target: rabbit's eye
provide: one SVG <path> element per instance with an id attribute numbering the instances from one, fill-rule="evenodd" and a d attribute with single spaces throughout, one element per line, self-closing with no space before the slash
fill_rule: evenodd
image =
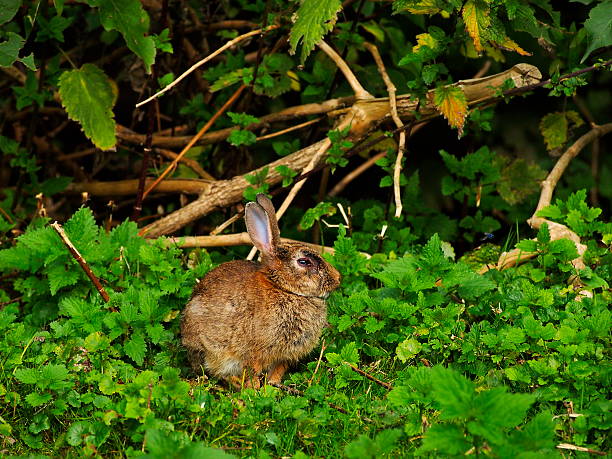
<path id="1" fill-rule="evenodd" d="M 309 267 L 307 266 L 312 266 L 312 261 L 308 258 L 304 258 L 306 257 L 297 259 L 297 263 L 302 266 Z"/>

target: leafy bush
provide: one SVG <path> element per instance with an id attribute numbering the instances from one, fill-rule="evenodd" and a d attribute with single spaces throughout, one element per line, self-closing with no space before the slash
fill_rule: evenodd
<path id="1" fill-rule="evenodd" d="M 4 0 L 0 9 L 0 90 L 3 94 L 0 155 L 0 455 L 32 457 L 338 457 L 359 458 L 482 455 L 503 458 L 561 457 L 609 452 L 612 422 L 611 377 L 612 165 L 603 136 L 612 131 L 612 124 L 597 125 L 610 116 L 610 0 L 552 5 L 547 0 L 411 0 L 342 2 L 338 0 L 189 2 L 181 0 L 86 0 L 78 2 Z M 320 347 L 286 374 L 283 385 L 233 391 L 220 381 L 191 373 L 179 336 L 179 318 L 196 282 L 218 263 L 246 255 L 246 249 L 185 250 L 181 239 L 145 239 L 143 226 L 185 207 L 187 192 L 217 209 L 293 185 L 307 162 L 297 168 L 295 157 L 319 139 L 330 143 L 320 184 L 308 184 L 283 218 L 282 235 L 306 241 L 306 229 L 334 250 L 327 258 L 343 274 L 342 286 L 328 299 L 328 322 Z M 473 100 L 458 81 L 509 70 L 520 63 L 545 75 L 540 82 L 517 88 L 535 74 L 490 84 L 490 98 Z M 403 109 L 408 140 L 403 162 L 398 152 L 399 130 L 381 100 L 392 94 L 369 50 L 376 44 Z M 185 235 L 209 233 L 228 217 L 219 213 L 196 216 L 178 227 Z M 170 184 L 162 194 L 144 193 L 145 177 L 158 176 L 185 146 L 183 162 L 168 168 Z M 346 189 L 327 191 L 330 180 L 368 163 L 372 167 Z M 100 284 L 96 287 L 52 225 L 53 219 L 62 220 L 65 233 Z M 180 84 L 140 112 L 134 103 L 175 82 Z M 544 178 L 557 198 L 533 214 Z M 354 83 L 337 69 L 342 60 L 372 98 L 358 99 Z M 223 46 L 224 51 L 179 83 L 181 72 Z M 338 52 L 335 60 L 317 46 L 322 39 Z M 339 113 L 360 114 L 343 125 L 335 120 Z M 359 132 L 362 113 L 374 118 Z M 502 263 L 510 253 L 518 254 L 514 264 Z M 405 209 L 394 218 L 398 196 Z M 582 148 L 592 143 L 592 152 L 576 157 Z M 237 191 L 232 198 L 214 190 Z M 528 227 L 529 218 L 546 220 Z"/>

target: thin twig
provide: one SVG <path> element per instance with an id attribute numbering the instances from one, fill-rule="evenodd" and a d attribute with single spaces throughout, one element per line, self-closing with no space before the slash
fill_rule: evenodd
<path id="1" fill-rule="evenodd" d="M 195 70 L 203 65 L 207 62 L 227 49 L 244 40 L 257 34 L 264 33 L 279 27 L 278 25 L 272 25 L 264 29 L 257 29 L 239 36 L 231 40 L 209 55 L 192 66 L 175 80 L 167 86 L 150 97 L 136 104 L 137 108 L 143 105 L 170 90 L 191 73 Z"/>
<path id="2" fill-rule="evenodd" d="M 388 75 L 384 64 L 376 46 L 367 42 L 363 44 L 370 52 L 374 58 L 379 71 L 385 83 L 389 97 L 390 108 L 391 116 L 397 128 L 400 129 L 404 127 L 404 123 L 401 120 L 397 111 L 396 88 Z M 406 137 L 406 131 L 402 129 L 399 134 L 398 151 L 394 167 L 393 179 L 394 187 L 394 196 L 396 208 L 395 211 L 395 218 L 400 218 L 403 208 L 401 200 L 400 185 L 400 177 L 402 166 L 402 161 L 405 149 Z"/>
<path id="3" fill-rule="evenodd" d="M 295 130 L 301 129 L 321 121 L 324 117 L 320 117 L 285 129 L 262 136 L 256 138 L 256 141 L 260 141 L 265 140 L 282 135 Z"/>
<path id="4" fill-rule="evenodd" d="M 55 222 L 50 225 L 57 233 L 74 258 L 79 264 L 85 273 L 92 282 L 105 302 L 109 303 L 110 298 L 99 280 L 91 270 L 86 261 L 72 243 L 61 226 L 58 222 Z"/>
<path id="5" fill-rule="evenodd" d="M 217 119 L 232 105 L 247 86 L 242 84 L 231 97 L 225 103 L 208 121 L 192 139 L 183 149 L 172 162 L 164 171 L 143 194 L 143 200 L 150 192 L 154 190 L 157 185 L 175 168 L 180 160 L 187 152 L 199 139 L 206 132 L 207 132 Z"/>
<path id="6" fill-rule="evenodd" d="M 605 452 L 599 451 L 584 447 L 565 443 L 561 443 L 556 446 L 556 448 L 561 449 L 563 449 L 573 451 L 587 452 L 588 453 L 602 456 L 606 456 L 608 454 Z"/>
<path id="7" fill-rule="evenodd" d="M 247 245 L 252 245 L 252 242 L 247 232 L 219 235 L 197 236 L 170 237 L 166 239 L 167 243 L 173 245 L 183 248 L 206 247 L 221 247 Z M 331 254 L 335 253 L 333 248 L 282 237 L 281 241 L 285 243 L 298 243 L 310 247 L 314 250 Z"/>
<path id="8" fill-rule="evenodd" d="M 335 50 L 328 45 L 325 41 L 322 40 L 316 44 L 326 55 L 331 58 L 339 69 L 344 75 L 352 89 L 357 99 L 373 99 L 373 96 L 367 91 L 363 87 L 348 65 Z"/>
<path id="9" fill-rule="evenodd" d="M 152 104 L 147 107 L 147 129 L 146 138 L 143 150 L 142 162 L 137 191 L 131 219 L 135 221 L 138 219 L 142 210 L 142 204 L 144 197 L 145 184 L 149 160 L 152 149 L 152 139 L 155 122 L 155 116 L 156 104 Z M 155 67 L 153 70 L 153 78 L 155 78 L 156 72 Z"/>
<path id="10" fill-rule="evenodd" d="M 363 376 L 381 386 L 389 390 L 393 390 L 393 386 L 389 383 L 380 380 L 362 370 L 355 366 L 347 362 L 343 362 L 347 365 L 355 372 Z"/>
<path id="11" fill-rule="evenodd" d="M 238 212 L 231 217 L 227 220 L 212 230 L 208 235 L 213 236 L 217 235 L 222 232 L 229 226 L 241 218 L 244 214 L 244 210 L 240 211 L 242 212 Z"/>
<path id="12" fill-rule="evenodd" d="M 313 381 L 315 376 L 319 370 L 323 355 L 324 352 L 326 348 L 325 340 L 323 339 L 322 341 L 321 348 L 320 352 L 315 369 L 311 377 L 308 382 L 308 386 L 310 387 Z"/>
<path id="13" fill-rule="evenodd" d="M 212 181 L 216 180 L 210 173 L 203 169 L 201 165 L 195 160 L 191 158 L 185 157 L 180 158 L 180 162 L 191 169 L 201 177 L 201 178 Z M 169 159 L 173 160 L 177 158 L 178 154 L 174 153 L 173 151 L 162 148 L 154 148 L 153 151 Z"/>
<path id="14" fill-rule="evenodd" d="M 10 304 L 18 302 L 22 300 L 23 298 L 23 296 L 21 296 L 4 302 L 0 302 L 0 310 L 1 310 L 6 306 Z"/>

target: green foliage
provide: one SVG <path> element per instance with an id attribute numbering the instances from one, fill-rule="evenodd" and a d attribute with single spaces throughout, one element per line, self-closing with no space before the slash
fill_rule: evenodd
<path id="1" fill-rule="evenodd" d="M 575 111 L 568 111 L 566 112 L 562 112 L 550 113 L 543 117 L 540 124 L 540 130 L 544 138 L 548 150 L 552 150 L 561 147 L 566 143 L 570 129 L 581 126 L 584 122 Z"/>
<path id="2" fill-rule="evenodd" d="M 256 135 L 251 131 L 240 129 L 234 129 L 230 134 L 227 140 L 231 144 L 235 146 L 246 145 L 250 145 L 256 142 Z M 256 117 L 243 113 L 228 112 L 228 115 L 234 124 L 244 127 L 248 126 L 259 121 Z"/>
<path id="3" fill-rule="evenodd" d="M 302 217 L 300 221 L 299 226 L 302 230 L 311 228 L 314 225 L 315 221 L 319 221 L 323 216 L 330 216 L 336 214 L 336 206 L 328 202 L 319 202 L 316 206 L 312 208 L 307 210 Z"/>
<path id="4" fill-rule="evenodd" d="M 160 10 L 151 2 L 104 0 L 38 2 L 0 0 L 0 61 L 5 100 L 0 146 L 0 447 L 5 456 L 42 457 L 398 457 L 429 456 L 558 457 L 557 444 L 566 443 L 597 451 L 609 451 L 612 403 L 609 399 L 611 335 L 612 225 L 609 221 L 612 175 L 609 156 L 584 148 L 557 183 L 554 204 L 538 212 L 548 220 L 535 235 L 525 222 L 533 213 L 542 181 L 555 162 L 555 154 L 587 130 L 582 118 L 605 124 L 609 109 L 609 1 L 556 2 L 511 0 L 401 0 L 378 2 L 227 0 L 221 8 L 181 8 L 173 1 Z M 315 233 L 334 252 L 323 256 L 342 273 L 341 287 L 328 298 L 328 320 L 321 346 L 290 368 L 282 382 L 292 390 L 269 386 L 239 391 L 190 370 L 180 340 L 180 316 L 197 280 L 219 262 L 241 258 L 248 248 L 180 250 L 174 241 L 143 239 L 135 222 L 120 223 L 132 210 L 134 196 L 87 196 L 92 209 L 81 207 L 81 189 L 95 189 L 97 181 L 137 179 L 143 135 L 152 129 L 154 142 L 147 171 L 158 175 L 162 149 L 179 147 L 227 101 L 237 84 L 248 86 L 242 96 L 188 155 L 221 180 L 244 175 L 247 201 L 270 189 L 272 176 L 288 187 L 299 173 L 288 164 L 270 169 L 271 162 L 327 136 L 332 144 L 325 161 L 338 175 L 383 151 L 387 155 L 339 194 L 304 210 L 299 206 L 327 190 L 313 178 L 282 220 L 282 235 L 306 241 Z M 368 92 L 381 99 L 389 92 L 363 42 L 376 43 L 398 96 L 409 95 L 430 123 L 410 136 L 400 175 L 401 217 L 394 217 L 393 183 L 397 146 L 388 117 L 381 120 L 379 131 L 361 135 L 336 127 L 355 95 L 332 59 L 314 47 L 322 39 L 336 50 Z M 493 75 L 519 62 L 529 62 L 551 77 L 548 93 L 537 88 L 523 101 L 503 92 L 516 86 L 509 78 L 495 92 L 506 104 L 467 105 L 468 93 L 450 84 L 482 72 Z M 134 103 L 169 83 L 191 65 L 246 31 L 276 26 L 226 49 L 147 110 L 134 109 Z M 151 194 L 142 204 L 142 225 L 185 204 L 184 194 Z M 109 296 L 106 303 L 49 223 L 46 215 L 58 220 Z M 216 212 L 181 230 L 181 234 L 203 234 L 225 218 Z M 500 254 L 517 247 L 523 256 L 516 266 L 497 271 Z M 297 114 L 317 122 L 268 141 L 255 138 L 298 125 Z M 444 121 L 432 121 L 431 102 L 463 134 L 458 141 Z M 557 239 L 558 229 L 552 222 L 568 226 L 581 240 Z M 229 127 L 231 149 L 209 140 Z M 338 202 L 346 209 L 346 218 L 336 213 Z M 68 116 L 82 125 L 81 136 Z M 359 101 L 367 115 L 370 102 Z M 609 138 L 600 136 L 601 152 Z"/>
<path id="5" fill-rule="evenodd" d="M 142 59 L 149 74 L 151 70 L 151 66 L 155 60 L 156 50 L 154 39 L 150 36 L 146 36 L 149 28 L 149 17 L 142 7 L 141 3 L 136 0 L 86 0 L 90 6 L 98 8 L 100 21 L 106 31 L 115 30 L 121 33 L 129 49 Z"/>
<path id="6" fill-rule="evenodd" d="M 345 167 L 348 163 L 348 159 L 344 157 L 344 154 L 347 149 L 353 146 L 352 142 L 346 139 L 350 129 L 348 127 L 342 130 L 330 130 L 327 135 L 331 142 L 331 146 L 327 153 L 326 162 L 332 165 L 332 172 L 338 167 Z"/>
<path id="7" fill-rule="evenodd" d="M 265 181 L 269 171 L 269 167 L 267 166 L 256 172 L 244 176 L 245 180 L 252 186 L 247 187 L 243 193 L 245 200 L 250 201 L 255 201 L 257 194 L 262 193 L 266 193 L 269 188 L 269 184 Z"/>
<path id="8" fill-rule="evenodd" d="M 129 456 L 142 449 L 149 457 L 225 456 L 219 446 L 233 444 L 234 437 L 249 438 L 253 449 L 261 454 L 328 454 L 341 450 L 348 457 L 379 457 L 434 453 L 445 457 L 476 450 L 502 456 L 527 454 L 552 457 L 556 442 L 573 442 L 601 449 L 609 423 L 609 405 L 602 393 L 609 379 L 604 365 L 610 342 L 610 297 L 593 289 L 594 297 L 577 300 L 558 284 L 572 274 L 564 268 L 577 253 L 572 241 L 552 241 L 545 224 L 533 246 L 541 256 L 515 269 L 479 275 L 462 261 L 455 262 L 438 235 L 398 257 L 391 254 L 365 258 L 341 224 L 330 261 L 343 273 L 342 289 L 330 297 L 325 359 L 317 363 L 315 354 L 287 377 L 305 393 L 296 397 L 270 387 L 236 393 L 222 391 L 212 382 L 189 385 L 178 334 L 178 312 L 190 296 L 194 278 L 212 267 L 208 258 L 188 271 L 178 251 L 160 240 L 153 242 L 138 238 L 136 224 L 127 221 L 108 233 L 96 225 L 90 210 L 82 207 L 64 226 L 67 234 L 111 295 L 111 302 L 105 304 L 53 230 L 40 221 L 19 237 L 15 246 L 0 252 L 0 273 L 16 272 L 11 288 L 23 296 L 21 309 L 13 303 L 0 310 L 0 347 L 2 355 L 0 434 L 17 440 L 12 450 L 62 454 L 112 451 L 119 440 Z M 553 412 L 565 412 L 564 400 L 573 400 L 586 421 L 563 420 L 553 424 Z M 562 214 L 583 208 L 584 192 L 554 204 Z M 394 386 L 390 392 L 371 384 L 350 367 L 359 367 Z M 328 213 L 334 206 L 318 205 L 311 215 Z M 339 414 L 329 403 L 336 404 L 354 414 Z M 285 432 L 300 432 L 291 442 Z M 47 437 L 62 439 L 49 444 Z"/>
<path id="9" fill-rule="evenodd" d="M 19 61 L 27 65 L 29 69 L 34 70 L 36 69 L 32 54 L 21 58 L 18 55 L 25 42 L 24 38 L 17 34 L 9 31 L 7 34 L 8 39 L 0 44 L 0 66 L 7 67 L 12 65 L 15 61 Z"/>
<path id="10" fill-rule="evenodd" d="M 285 187 L 289 186 L 293 181 L 294 177 L 298 176 L 298 172 L 285 165 L 275 166 L 275 170 L 283 177 L 282 186 Z"/>
<path id="11" fill-rule="evenodd" d="M 80 123 L 86 136 L 98 147 L 102 149 L 109 149 L 115 146 L 116 142 L 115 131 L 115 123 L 112 108 L 116 100 L 111 83 L 105 73 L 93 64 L 85 64 L 80 69 L 63 72 L 59 81 L 59 90 L 63 105 L 70 118 Z"/>
<path id="12" fill-rule="evenodd" d="M 612 43 L 612 30 L 611 26 L 612 8 L 612 2 L 608 1 L 604 1 L 594 6 L 589 13 L 589 18 L 585 21 L 584 26 L 589 38 L 589 45 L 580 62 L 584 62 L 589 55 L 595 50 L 602 47 L 610 46 Z"/>
<path id="13" fill-rule="evenodd" d="M 295 22 L 291 30 L 289 41 L 292 51 L 295 52 L 298 44 L 302 43 L 302 48 L 300 56 L 301 63 L 303 63 L 315 46 L 324 36 L 328 32 L 332 30 L 336 22 L 337 15 L 342 6 L 340 0 L 305 0 L 300 6 L 296 13 Z"/>

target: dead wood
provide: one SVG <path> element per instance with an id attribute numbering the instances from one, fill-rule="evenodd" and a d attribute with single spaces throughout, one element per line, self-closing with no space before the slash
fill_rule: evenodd
<path id="1" fill-rule="evenodd" d="M 218 208 L 227 207 L 241 200 L 243 190 L 250 186 L 243 176 L 237 176 L 231 179 L 213 182 L 195 201 L 144 228 L 141 233 L 150 238 L 172 233 Z M 460 81 L 454 84 L 462 87 L 470 105 L 496 100 L 501 87 L 507 79 L 512 79 L 516 87 L 532 84 L 542 77 L 537 67 L 526 64 L 518 64 L 507 71 L 483 78 Z M 350 121 L 352 137 L 361 138 L 384 120 L 391 117 L 389 98 L 379 99 L 358 100 L 348 109 L 338 110 L 335 116 L 344 115 L 344 119 Z M 326 140 L 325 139 L 267 165 L 270 169 L 265 181 L 272 185 L 281 181 L 282 177 L 276 172 L 275 167 L 282 164 L 301 171 Z M 438 117 L 437 109 L 429 101 L 420 105 L 408 96 L 402 96 L 397 98 L 398 114 L 405 119 L 414 119 L 417 106 L 421 117 Z"/>
<path id="2" fill-rule="evenodd" d="M 172 233 L 217 209 L 226 207 L 242 200 L 242 193 L 249 185 L 242 175 L 229 179 L 210 182 L 198 180 L 187 180 L 182 182 L 171 180 L 161 182 L 157 192 L 169 192 L 198 193 L 199 197 L 188 205 L 166 216 L 144 228 L 141 232 L 150 238 Z M 340 117 L 350 123 L 352 139 L 360 139 L 383 122 L 391 119 L 389 98 L 367 99 L 358 99 L 352 98 L 334 99 L 318 104 L 310 104 L 286 109 L 280 112 L 262 117 L 261 123 L 288 119 L 300 116 L 327 113 L 331 117 Z M 511 79 L 517 88 L 528 86 L 540 80 L 541 74 L 537 68 L 528 64 L 518 64 L 504 72 L 478 79 L 461 80 L 453 85 L 462 87 L 469 105 L 495 102 L 500 96 L 501 88 L 506 80 Z M 302 170 L 310 161 L 312 157 L 323 145 L 325 139 L 266 165 L 270 168 L 265 181 L 273 186 L 283 179 L 275 169 L 278 165 L 285 165 L 297 170 Z M 397 96 L 397 113 L 404 120 L 414 120 L 417 108 L 419 118 L 423 120 L 438 117 L 439 113 L 429 97 L 420 103 L 407 95 Z M 126 181 L 103 183 L 97 182 L 85 184 L 80 182 L 69 187 L 71 191 L 86 191 L 93 195 L 100 194 L 107 195 L 130 194 L 129 189 L 135 190 L 136 181 Z M 153 136 L 153 146 L 175 147 L 186 144 L 193 136 L 177 137 Z M 204 135 L 199 141 L 210 143 L 226 138 L 233 128 L 229 128 Z M 144 136 L 133 133 L 122 127 L 118 127 L 118 137 L 125 141 L 140 142 L 144 141 Z M 354 102 L 349 108 L 336 109 L 350 101 Z M 260 168 L 250 173 L 262 171 Z"/>
<path id="3" fill-rule="evenodd" d="M 526 221 L 533 229 L 539 229 L 545 222 L 548 226 L 551 240 L 568 239 L 575 243 L 579 256 L 571 261 L 576 270 L 584 269 L 585 265 L 582 257 L 587 248 L 581 241 L 579 236 L 565 225 L 551 221 L 537 215 L 539 211 L 550 205 L 555 187 L 573 158 L 587 145 L 602 136 L 612 132 L 612 123 L 599 126 L 595 126 L 570 146 L 559 159 L 547 177 L 542 183 L 542 189 L 538 204 L 531 218 Z M 534 252 L 525 252 L 518 249 L 514 249 L 501 254 L 496 265 L 483 267 L 480 272 L 483 273 L 491 269 L 502 270 L 539 255 Z"/>

